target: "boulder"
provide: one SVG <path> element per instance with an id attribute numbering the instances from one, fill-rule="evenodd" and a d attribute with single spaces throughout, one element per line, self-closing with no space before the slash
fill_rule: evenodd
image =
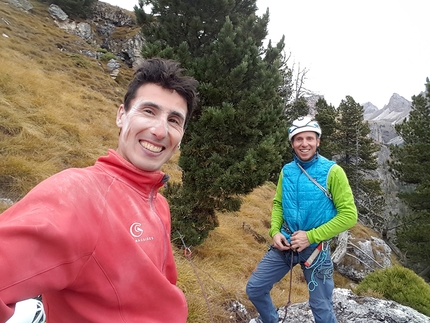
<path id="1" fill-rule="evenodd" d="M 340 289 L 338 288 L 333 290 L 333 305 L 336 316 L 339 323 L 379 323 L 383 322 L 388 323 L 430 323 L 430 317 L 427 316 L 411 308 L 389 300 L 383 300 L 371 297 L 362 297 L 355 295 L 350 289 Z M 281 307 L 278 311 L 279 316 L 282 320 L 287 312 L 284 322 L 293 323 L 313 323 L 315 322 L 308 302 L 304 302 L 290 305 L 287 309 Z M 249 322 L 255 322 L 254 318 Z"/>
<path id="2" fill-rule="evenodd" d="M 383 240 L 376 237 L 362 238 L 352 236 L 348 230 L 339 234 L 337 238 L 333 240 L 334 245 L 336 249 L 332 254 L 332 259 L 335 269 L 342 275 L 353 281 L 358 282 L 364 279 L 365 276 L 377 269 L 382 269 L 392 266 L 391 257 L 391 249 Z"/>

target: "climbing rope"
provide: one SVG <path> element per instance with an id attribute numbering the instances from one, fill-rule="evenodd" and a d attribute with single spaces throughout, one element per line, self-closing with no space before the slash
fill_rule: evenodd
<path id="1" fill-rule="evenodd" d="M 288 300 L 287 304 L 284 307 L 285 312 L 282 320 L 281 323 L 284 323 L 287 316 L 288 307 L 291 305 L 292 284 L 292 279 L 293 263 L 293 252 L 290 248 L 290 272 L 289 291 Z"/>
<path id="2" fill-rule="evenodd" d="M 309 282 L 308 283 L 308 287 L 309 291 L 313 292 L 318 285 L 318 284 L 314 277 L 315 277 L 315 273 L 317 269 L 319 269 L 326 260 L 329 253 L 329 243 L 325 242 L 322 242 L 322 247 L 320 252 L 316 259 L 310 266 L 306 266 L 307 269 L 312 269 L 311 277 Z M 333 268 L 327 268 L 327 269 L 323 271 L 319 271 L 324 277 L 324 284 L 326 278 L 331 276 L 333 272 Z"/>

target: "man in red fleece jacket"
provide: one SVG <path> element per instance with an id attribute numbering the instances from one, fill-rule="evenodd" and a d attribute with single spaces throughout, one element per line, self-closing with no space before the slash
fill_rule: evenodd
<path id="1" fill-rule="evenodd" d="M 41 182 L 22 199 L 0 215 L 0 322 L 4 322 L 14 314 L 15 303 L 41 294 L 48 322 L 77 323 L 133 322 L 146 323 L 156 322 L 185 323 L 187 318 L 187 306 L 184 294 L 176 286 L 177 274 L 170 241 L 171 224 L 169 206 L 158 190 L 169 178 L 160 171 L 163 164 L 170 159 L 177 149 L 183 136 L 186 124 L 198 102 L 197 81 L 183 74 L 184 70 L 174 61 L 154 58 L 144 61 L 136 72 L 117 114 L 116 123 L 120 130 L 118 148 L 99 158 L 93 166 L 80 169 L 67 169 Z"/>

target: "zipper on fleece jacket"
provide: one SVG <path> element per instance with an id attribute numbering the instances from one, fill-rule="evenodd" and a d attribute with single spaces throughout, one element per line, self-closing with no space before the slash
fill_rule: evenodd
<path id="1" fill-rule="evenodd" d="M 168 243 L 170 243 L 168 236 L 169 236 L 167 232 L 163 222 L 160 217 L 156 211 L 154 207 L 153 202 L 158 191 L 158 187 L 157 189 L 156 186 L 153 186 L 150 192 L 149 199 L 149 203 L 151 212 L 156 216 L 160 223 L 163 229 L 164 234 L 163 263 L 162 267 L 162 271 L 165 272 L 165 266 L 167 257 Z M 164 174 L 163 179 L 162 177 L 161 183 L 166 184 L 171 176 Z"/>

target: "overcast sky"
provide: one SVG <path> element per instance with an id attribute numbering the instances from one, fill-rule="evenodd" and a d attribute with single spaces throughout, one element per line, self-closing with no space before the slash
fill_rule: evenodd
<path id="1" fill-rule="evenodd" d="M 337 107 L 342 99 L 349 95 L 360 104 L 371 102 L 381 109 L 388 103 L 392 94 L 396 93 L 411 101 L 411 97 L 423 91 L 426 77 L 430 77 L 430 37 L 428 32 L 430 24 L 430 0 L 257 0 L 258 14 L 262 15 L 269 7 L 270 19 L 268 30 L 268 37 L 275 44 L 285 35 L 286 52 L 292 54 L 291 63 L 308 70 L 305 87 L 317 94 L 323 95 L 327 101 Z M 138 0 L 106 0 L 104 1 L 132 11 Z"/>

